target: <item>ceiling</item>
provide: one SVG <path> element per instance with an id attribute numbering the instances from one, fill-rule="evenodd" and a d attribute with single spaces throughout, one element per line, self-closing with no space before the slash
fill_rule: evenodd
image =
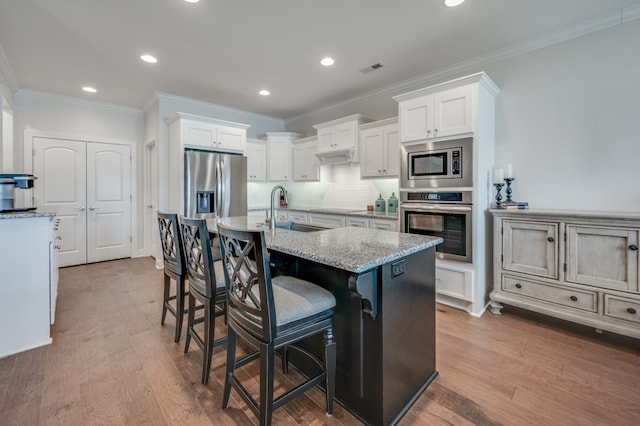
<path id="1" fill-rule="evenodd" d="M 440 0 L 204 0 L 194 5 L 179 0 L 0 0 L 0 42 L 5 58 L 0 57 L 0 71 L 13 91 L 24 88 L 142 108 L 156 91 L 182 96 L 283 119 L 294 117 L 409 79 L 442 70 L 473 58 L 511 48 L 540 37 L 639 4 L 637 0 L 468 0 L 459 7 L 447 9 Z M 138 59 L 145 52 L 158 57 L 158 64 L 151 65 Z M 332 56 L 336 62 L 332 67 L 323 67 L 318 62 L 325 56 Z M 361 70 L 376 63 L 384 63 L 381 69 L 364 74 Z M 99 91 L 94 94 L 84 93 L 80 88 L 89 84 Z M 268 89 L 272 94 L 266 97 L 258 95 L 259 89 Z"/>

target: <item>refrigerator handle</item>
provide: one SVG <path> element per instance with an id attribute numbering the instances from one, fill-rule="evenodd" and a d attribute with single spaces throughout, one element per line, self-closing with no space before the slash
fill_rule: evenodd
<path id="1" fill-rule="evenodd" d="M 215 217 L 218 218 L 223 217 L 223 214 L 221 214 L 222 202 L 222 175 L 221 164 L 221 160 L 218 156 L 216 163 L 216 189 L 215 204 L 216 202 L 215 211 Z"/>

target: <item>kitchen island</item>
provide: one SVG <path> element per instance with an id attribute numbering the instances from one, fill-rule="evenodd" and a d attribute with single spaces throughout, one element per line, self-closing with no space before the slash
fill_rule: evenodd
<path id="1" fill-rule="evenodd" d="M 410 234 L 351 227 L 324 230 L 315 232 L 301 232 L 284 229 L 269 230 L 259 217 L 232 217 L 219 220 L 224 224 L 237 229 L 264 230 L 272 264 L 276 271 L 313 282 L 332 292 L 337 302 L 334 320 L 335 340 L 337 344 L 336 400 L 366 424 L 377 425 L 395 424 L 438 374 L 435 368 L 435 248 L 443 239 Z M 293 352 L 290 360 L 301 372 L 311 375 L 316 367 L 295 356 Z M 323 354 L 321 336 L 306 342 L 306 348 L 319 355 Z M 217 220 L 207 221 L 210 232 L 216 232 Z"/>
<path id="2" fill-rule="evenodd" d="M 51 343 L 50 326 L 54 322 L 55 306 L 57 290 L 57 255 L 52 246 L 52 235 L 55 218 L 53 213 L 32 211 L 24 212 L 0 213 L 0 325 L 0 358 Z"/>

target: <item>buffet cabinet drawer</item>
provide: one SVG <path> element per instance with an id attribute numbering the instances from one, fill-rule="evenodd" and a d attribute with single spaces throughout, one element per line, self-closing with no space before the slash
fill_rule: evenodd
<path id="1" fill-rule="evenodd" d="M 597 312 L 597 292 L 591 292 L 579 289 L 574 289 L 546 284 L 508 276 L 503 276 L 502 289 L 507 292 L 541 300 L 552 303 L 574 308 L 592 312 Z"/>
<path id="2" fill-rule="evenodd" d="M 640 324 L 640 300 L 632 300 L 607 294 L 604 294 L 604 315 L 611 317 L 635 322 Z"/>

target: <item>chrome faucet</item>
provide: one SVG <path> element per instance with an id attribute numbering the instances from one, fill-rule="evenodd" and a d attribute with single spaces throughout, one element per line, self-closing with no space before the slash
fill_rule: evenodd
<path id="1" fill-rule="evenodd" d="M 274 196 L 277 190 L 279 189 L 283 192 L 285 200 L 288 204 L 286 189 L 281 185 L 277 185 L 275 186 L 274 186 L 271 192 L 270 201 L 271 202 L 270 207 L 270 218 L 267 218 L 269 222 L 269 228 L 271 229 L 275 229 L 277 220 L 276 219 L 274 215 Z"/>

